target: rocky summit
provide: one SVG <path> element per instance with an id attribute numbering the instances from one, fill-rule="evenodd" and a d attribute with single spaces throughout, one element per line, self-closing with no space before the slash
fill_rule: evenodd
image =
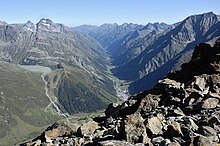
<path id="1" fill-rule="evenodd" d="M 170 72 L 164 79 L 159 81 L 153 88 L 131 97 L 121 104 L 111 103 L 105 111 L 105 117 L 97 117 L 90 121 L 84 124 L 76 130 L 71 130 L 67 124 L 63 123 L 57 123 L 48 128 L 42 135 L 33 140 L 29 141 L 21 145 L 89 145 L 112 146 L 146 145 L 151 146 L 217 146 L 220 141 L 220 71 L 220 37 L 213 47 L 207 44 L 200 44 L 196 46 L 191 61 L 182 65 L 182 70 L 175 72 Z"/>

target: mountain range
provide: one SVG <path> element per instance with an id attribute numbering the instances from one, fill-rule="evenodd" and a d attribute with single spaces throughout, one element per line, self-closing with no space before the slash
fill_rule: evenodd
<path id="1" fill-rule="evenodd" d="M 58 98 L 57 103 L 64 112 L 72 113 L 79 112 L 87 112 L 100 109 L 107 105 L 111 101 L 116 100 L 113 84 L 109 77 L 108 67 L 109 63 L 106 59 L 107 55 L 106 51 L 102 47 L 102 46 L 88 36 L 81 34 L 62 24 L 53 23 L 50 19 L 42 19 L 35 25 L 29 21 L 23 24 L 4 24 L 0 25 L 0 60 L 16 64 L 27 65 L 40 65 L 49 67 L 55 69 L 58 64 L 62 64 L 62 68 L 58 71 L 51 72 L 52 75 L 48 74 L 47 76 L 48 80 L 53 80 L 53 82 L 48 82 L 50 86 L 58 82 L 56 89 L 54 89 L 54 96 Z M 94 104 L 87 104 L 88 100 L 83 99 L 86 98 L 91 99 L 89 98 L 93 97 L 93 101 L 97 101 L 98 105 Z M 71 105 L 70 101 L 77 103 Z M 74 107 L 80 105 L 81 109 Z M 74 94 L 69 92 L 76 91 Z M 64 99 L 68 98 L 68 100 Z"/>
<path id="2" fill-rule="evenodd" d="M 109 103 L 116 102 L 120 102 L 130 95 L 136 94 L 152 87 L 170 71 L 178 71 L 183 63 L 189 62 L 195 45 L 204 42 L 209 43 L 212 47 L 216 40 L 220 35 L 220 16 L 210 12 L 202 14 L 189 16 L 182 21 L 174 24 L 157 23 L 150 23 L 143 25 L 128 23 L 120 24 L 104 24 L 100 26 L 89 25 L 85 25 L 74 27 L 69 27 L 59 23 L 56 23 L 49 19 L 42 18 L 39 22 L 35 24 L 30 21 L 18 24 L 10 24 L 0 21 L 0 59 L 1 89 L 0 116 L 3 121 L 0 130 L 0 144 L 7 145 L 8 141 L 12 145 L 19 141 L 38 134 L 41 129 L 62 118 L 67 119 L 77 113 L 93 113 L 105 109 Z M 28 66 L 41 67 L 46 67 L 50 69 L 50 72 L 34 72 L 23 68 Z M 42 119 L 38 118 L 41 114 Z M 25 129 L 25 125 L 29 126 Z M 13 140 L 9 139 L 13 136 Z M 22 134 L 17 135 L 18 132 Z"/>
<path id="3" fill-rule="evenodd" d="M 2 121 L 0 131 L 0 145 L 13 145 L 17 142 L 26 139 L 35 135 L 45 127 L 59 119 L 67 117 L 80 112 L 95 112 L 105 108 L 111 102 L 116 101 L 116 93 L 113 85 L 112 78 L 109 68 L 110 63 L 106 60 L 107 54 L 103 47 L 94 40 L 87 36 L 78 32 L 74 31 L 70 28 L 61 24 L 55 23 L 48 19 L 42 19 L 36 24 L 30 22 L 19 24 L 8 24 L 5 22 L 0 22 L 0 52 L 1 68 L 0 72 L 1 76 L 0 80 L 1 84 L 1 105 L 0 116 Z M 51 69 L 51 71 L 46 73 L 44 71 L 36 72 L 26 70 L 21 68 L 25 66 L 32 66 L 36 68 L 43 66 Z"/>
<path id="4" fill-rule="evenodd" d="M 105 48 L 109 46 L 115 42 L 121 40 L 124 36 L 128 35 L 132 32 L 139 29 L 143 28 L 143 26 L 141 25 L 135 24 L 129 23 L 131 24 L 125 23 L 124 23 L 121 25 L 116 24 L 118 23 L 110 24 L 107 23 L 100 26 L 90 25 L 84 25 L 76 27 L 75 27 L 72 29 L 88 35 L 95 39 L 96 40 Z"/>
<path id="5" fill-rule="evenodd" d="M 146 89 L 152 88 L 154 84 L 171 70 L 175 70 L 179 69 L 181 64 L 189 61 L 192 52 L 195 45 L 201 42 L 209 42 L 212 44 L 217 38 L 220 34 L 220 29 L 219 31 L 220 23 L 220 16 L 210 12 L 202 14 L 190 16 L 180 22 L 170 25 L 163 23 L 150 23 L 140 29 L 132 30 L 128 33 L 124 34 L 120 39 L 118 39 L 112 43 L 106 45 L 108 51 L 111 56 L 111 61 L 114 68 L 112 69 L 113 75 L 125 82 L 122 82 L 128 87 L 128 91 L 132 94 L 138 93 Z M 88 25 L 86 33 L 98 41 L 102 44 L 104 42 L 96 37 L 99 33 L 97 30 L 96 35 L 91 34 L 94 30 L 88 29 Z M 105 29 L 107 34 L 109 29 Z M 147 82 L 149 84 L 143 84 L 143 82 Z M 116 31 L 113 36 L 117 34 Z M 91 30 L 91 33 L 88 31 Z"/>
<path id="6" fill-rule="evenodd" d="M 77 129 L 71 129 L 67 123 L 63 122 L 57 122 L 50 126 L 37 137 L 22 144 L 23 146 L 34 145 L 51 145 L 55 144 L 60 145 L 72 145 L 76 146 L 80 145 L 111 146 L 196 146 L 218 146 L 220 142 L 219 139 L 220 127 L 219 114 L 220 110 L 219 106 L 220 98 L 220 75 L 220 39 L 219 37 L 213 47 L 211 45 L 204 43 L 196 44 L 191 60 L 187 63 L 182 64 L 181 70 L 175 72 L 171 72 L 164 78 L 157 83 L 154 88 L 145 91 L 129 98 L 121 104 L 111 103 L 105 111 L 105 115 L 101 116 L 100 115 L 84 123 Z"/>

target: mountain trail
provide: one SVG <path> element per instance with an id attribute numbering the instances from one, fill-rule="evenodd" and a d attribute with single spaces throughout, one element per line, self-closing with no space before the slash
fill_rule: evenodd
<path id="1" fill-rule="evenodd" d="M 48 93 L 48 88 L 47 87 L 48 83 L 45 79 L 46 73 L 44 73 L 41 75 L 43 82 L 44 80 L 45 86 L 45 93 L 46 95 L 49 99 L 51 103 L 54 107 L 56 109 L 57 113 L 65 117 L 66 119 L 67 117 L 67 115 L 62 112 L 62 111 L 58 106 L 57 104 L 56 106 L 56 104 L 52 99 Z"/>

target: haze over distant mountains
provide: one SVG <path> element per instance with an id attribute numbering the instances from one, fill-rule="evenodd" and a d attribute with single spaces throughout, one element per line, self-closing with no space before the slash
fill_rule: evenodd
<path id="1" fill-rule="evenodd" d="M 150 88 L 160 79 L 171 70 L 179 69 L 181 64 L 185 62 L 189 61 L 192 52 L 195 45 L 201 42 L 208 42 L 212 43 L 220 34 L 220 24 L 219 20 L 220 16 L 210 12 L 198 15 L 193 15 L 188 17 L 184 20 L 173 25 L 169 25 L 162 23 L 150 23 L 145 26 L 142 26 L 140 29 L 132 30 L 132 28 L 130 32 L 124 32 L 120 39 L 115 40 L 113 43 L 107 44 L 101 40 L 105 40 L 106 35 L 102 35 L 101 39 L 99 39 L 99 35 L 105 33 L 99 33 L 99 31 L 94 31 L 86 26 L 85 33 L 89 35 L 98 41 L 106 46 L 108 51 L 111 55 L 112 63 L 115 67 L 112 71 L 115 76 L 122 80 L 128 81 L 129 85 L 129 90 L 131 94 L 137 93 L 144 90 Z M 85 26 L 80 27 L 76 27 L 76 30 L 82 30 Z M 105 30 L 106 34 L 111 30 L 107 28 Z M 112 36 L 117 36 L 117 32 L 116 30 Z M 124 29 L 123 25 L 117 27 Z M 101 29 L 104 26 L 100 26 Z M 133 26 L 135 24 L 130 24 Z"/>
<path id="2" fill-rule="evenodd" d="M 0 129 L 0 142 L 6 142 L 13 133 L 8 131 L 17 131 L 24 132 L 23 126 L 17 127 L 18 124 L 23 125 L 27 124 L 31 128 L 35 127 L 36 129 L 20 136 L 16 136 L 12 142 L 15 142 L 21 138 L 30 135 L 34 135 L 36 131 L 62 117 L 57 108 L 66 116 L 76 113 L 83 112 L 95 112 L 104 109 L 109 103 L 122 100 L 116 96 L 120 94 L 127 94 L 127 89 L 130 94 L 135 94 L 141 92 L 154 86 L 156 82 L 170 71 L 179 69 L 181 65 L 189 60 L 196 44 L 203 42 L 207 42 L 212 45 L 220 35 L 220 16 L 211 12 L 202 14 L 189 16 L 182 21 L 170 25 L 163 23 L 149 23 L 145 26 L 136 24 L 126 23 L 121 25 L 115 24 L 105 24 L 98 26 L 84 25 L 72 28 L 45 18 L 42 19 L 36 24 L 29 22 L 21 24 L 8 24 L 5 22 L 0 22 L 0 62 L 0 74 L 3 73 L 11 82 L 5 82 L 4 79 L 0 78 L 1 83 L 9 88 L 4 88 L 0 91 L 2 99 L 0 103 L 0 108 L 5 107 L 0 110 L 0 115 L 5 119 L 2 124 L 5 128 L 2 132 Z M 20 68 L 18 65 L 37 65 L 49 67 L 53 70 L 45 74 L 28 71 Z M 28 91 L 34 88 L 34 92 L 20 93 L 21 88 L 15 88 L 20 85 L 29 85 Z M 30 119 L 40 115 L 44 118 L 53 113 L 51 117 L 43 122 L 37 118 L 33 124 Z M 20 110 L 16 110 L 23 106 L 25 98 L 28 98 L 27 104 L 33 105 L 32 100 L 37 100 L 37 103 L 32 106 L 26 106 Z M 19 76 L 21 82 L 16 81 L 10 76 Z M 9 95 L 14 92 L 23 97 Z M 35 123 L 42 123 L 38 128 Z M 53 103 L 48 99 L 48 95 L 52 99 Z M 12 105 L 12 101 L 16 101 L 16 104 Z M 37 104 L 43 103 L 40 107 Z M 7 64 L 10 67 L 6 68 Z"/>
<path id="3" fill-rule="evenodd" d="M 107 24 L 107 23 L 100 26 L 90 25 L 84 25 L 76 27 L 73 29 L 88 35 L 92 37 L 100 43 L 103 47 L 107 47 L 113 43 L 117 41 L 122 39 L 125 35 L 129 34 L 134 31 L 142 28 L 144 26 L 136 24 L 129 23 L 131 24 L 125 23 L 121 25 L 115 24 L 117 23 L 111 24 Z"/>

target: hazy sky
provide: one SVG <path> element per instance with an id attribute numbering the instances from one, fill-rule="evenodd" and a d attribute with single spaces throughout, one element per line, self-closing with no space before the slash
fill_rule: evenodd
<path id="1" fill-rule="evenodd" d="M 5 21 L 9 23 L 18 23 L 25 22 L 29 20 L 35 23 L 39 21 L 39 19 L 44 18 L 48 18 L 55 22 L 59 22 L 70 26 L 74 26 L 84 24 L 92 24 L 99 25 L 105 23 L 118 23 L 120 24 L 125 22 L 132 23 L 146 24 L 149 22 L 164 22 L 169 24 L 184 20 L 187 16 L 212 11 L 217 14 L 220 14 L 220 0 L 0 0 L 0 20 Z"/>

